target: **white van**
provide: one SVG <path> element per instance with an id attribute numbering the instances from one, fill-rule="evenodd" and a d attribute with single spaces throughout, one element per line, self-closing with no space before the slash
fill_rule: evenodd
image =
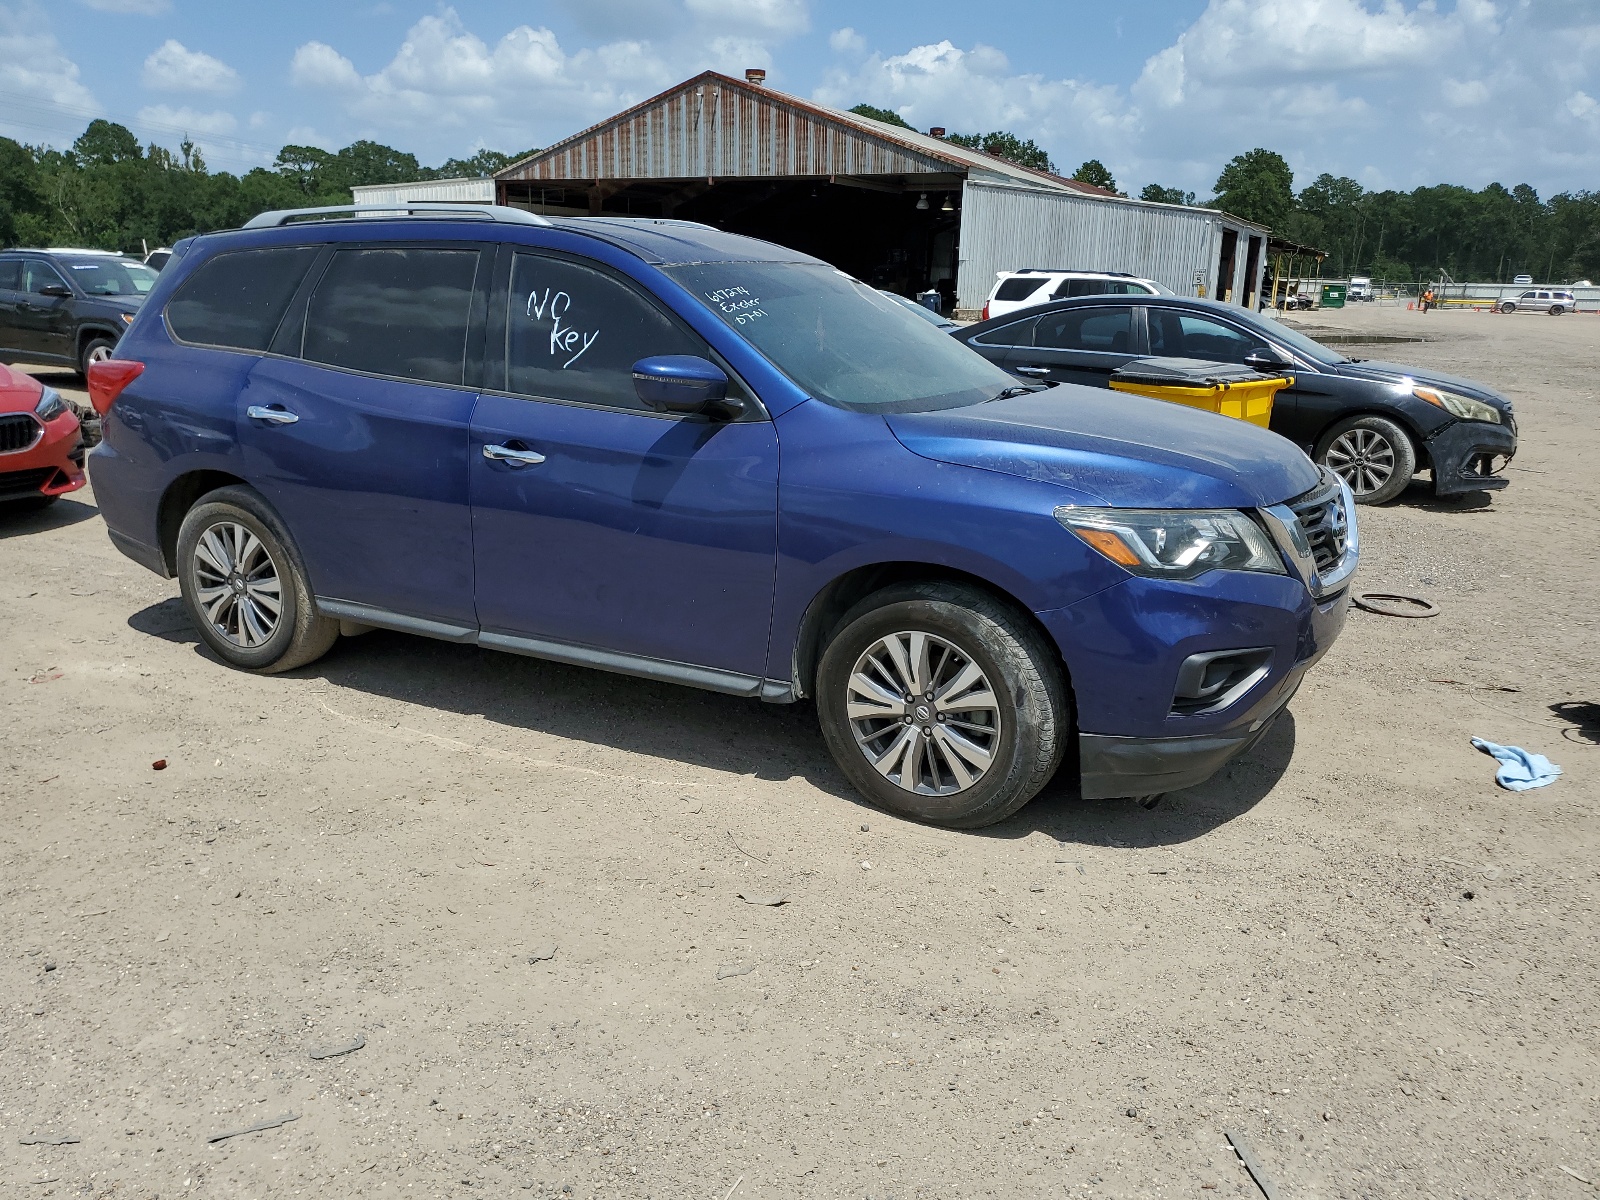
<path id="1" fill-rule="evenodd" d="M 1351 277 L 1349 281 L 1346 298 L 1347 302 L 1366 301 L 1372 301 L 1374 297 L 1372 286 L 1372 281 L 1370 277 Z"/>

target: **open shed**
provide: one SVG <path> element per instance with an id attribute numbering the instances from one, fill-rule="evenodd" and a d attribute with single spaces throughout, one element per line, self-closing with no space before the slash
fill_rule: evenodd
<path id="1" fill-rule="evenodd" d="M 1000 272 L 1028 267 L 1126 272 L 1156 280 L 1178 292 L 1251 303 L 1259 289 L 1266 229 L 1212 210 L 1138 201 L 950 143 L 937 128 L 925 135 L 766 89 L 762 72 L 750 71 L 745 81 L 708 71 L 506 168 L 495 179 L 497 202 L 555 215 L 633 215 L 693 220 L 804 250 L 876 286 L 909 295 L 931 288 L 940 291 L 946 308 L 977 314 Z"/>

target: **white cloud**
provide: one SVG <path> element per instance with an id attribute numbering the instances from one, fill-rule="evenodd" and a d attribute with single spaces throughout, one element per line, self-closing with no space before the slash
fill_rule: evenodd
<path id="1" fill-rule="evenodd" d="M 224 62 L 203 52 L 190 50 L 175 39 L 168 39 L 144 61 L 142 77 L 144 86 L 153 90 L 172 91 L 189 91 L 224 94 L 236 91 L 240 84 L 238 73 Z"/>
<path id="2" fill-rule="evenodd" d="M 171 10 L 171 0 L 79 0 L 86 6 L 97 11 L 119 14 L 154 16 L 163 14 Z"/>
<path id="3" fill-rule="evenodd" d="M 1566 100 L 1566 107 L 1573 116 L 1580 119 L 1594 119 L 1600 115 L 1600 102 L 1583 91 L 1576 91 Z"/>
<path id="4" fill-rule="evenodd" d="M 685 0 L 685 6 L 692 15 L 702 19 L 714 30 L 751 34 L 767 37 L 786 37 L 805 32 L 810 26 L 807 0 Z"/>
<path id="5" fill-rule="evenodd" d="M 220 135 L 232 133 L 237 127 L 237 120 L 232 114 L 222 110 L 203 112 L 187 107 L 174 107 L 164 104 L 142 107 L 136 116 L 139 123 L 163 133 Z"/>
<path id="6" fill-rule="evenodd" d="M 302 45 L 294 52 L 290 67 L 290 81 L 299 86 L 338 89 L 354 89 L 361 85 L 361 77 L 351 61 L 338 53 L 334 48 L 322 42 L 312 41 Z"/>
<path id="7" fill-rule="evenodd" d="M 845 27 L 830 33 L 829 44 L 831 49 L 838 54 L 858 55 L 864 53 L 866 47 L 864 38 L 851 27 Z"/>
<path id="8" fill-rule="evenodd" d="M 1490 94 L 1487 85 L 1480 80 L 1464 80 L 1446 79 L 1441 82 L 1441 92 L 1448 103 L 1455 107 L 1468 107 L 1486 102 Z"/>
<path id="9" fill-rule="evenodd" d="M 67 145 L 79 135 L 93 114 L 103 111 L 99 101 L 81 81 L 78 65 L 66 55 L 39 9 L 30 3 L 13 8 L 0 6 L 0 91 L 7 93 L 5 104 L 0 105 L 0 132 L 26 142 L 48 140 Z"/>

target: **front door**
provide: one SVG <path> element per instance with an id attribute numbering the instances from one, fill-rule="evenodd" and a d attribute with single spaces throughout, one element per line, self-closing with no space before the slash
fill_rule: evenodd
<path id="1" fill-rule="evenodd" d="M 1030 377 L 1101 387 L 1108 386 L 1111 373 L 1139 355 L 1136 326 L 1137 306 L 1130 304 L 1112 306 L 1067 308 L 1040 314 L 1034 327 L 1032 346 L 1013 349 L 1004 364 L 1008 371 Z"/>
<path id="2" fill-rule="evenodd" d="M 292 335 L 273 344 L 286 355 L 261 359 L 238 399 L 237 427 L 248 479 L 271 501 L 298 543 L 317 596 L 450 627 L 425 631 L 469 636 L 474 623 L 467 453 L 492 252 L 475 248 L 391 245 L 343 245 L 334 252 L 308 298 L 291 310 Z"/>
<path id="3" fill-rule="evenodd" d="M 483 643 L 548 653 L 592 652 L 697 666 L 759 679 L 766 660 L 775 568 L 778 450 L 774 426 L 751 400 L 746 418 L 731 423 L 647 411 L 635 395 L 631 365 L 659 353 L 710 356 L 707 345 L 631 282 L 590 262 L 518 250 L 510 259 L 506 289 L 498 289 L 492 339 L 506 348 L 504 388 L 481 398 L 472 425 L 470 461 L 478 619 Z"/>
<path id="4" fill-rule="evenodd" d="M 72 290 L 60 273 L 49 263 L 40 259 L 24 259 L 22 275 L 22 293 L 19 298 L 16 320 L 17 350 L 71 361 L 73 354 L 70 305 Z M 66 291 L 66 295 L 45 295 L 46 288 Z"/>

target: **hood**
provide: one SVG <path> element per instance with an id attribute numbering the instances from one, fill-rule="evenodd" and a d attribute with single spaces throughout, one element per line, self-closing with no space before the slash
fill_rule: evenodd
<path id="1" fill-rule="evenodd" d="M 957 409 L 885 416 L 889 428 L 906 448 L 922 457 L 1062 485 L 1081 494 L 1085 503 L 1118 507 L 1227 508 L 1268 506 L 1294 497 L 1316 486 L 1320 475 L 1307 456 L 1285 438 L 1243 421 L 1135 395 L 1096 388 L 1062 385 L 1039 392 Z"/>
<path id="2" fill-rule="evenodd" d="M 1334 369 L 1342 376 L 1395 384 L 1407 378 L 1421 384 L 1442 387 L 1479 399 L 1508 411 L 1512 408 L 1510 399 L 1478 382 L 1430 369 L 1411 367 L 1382 361 L 1364 360 L 1338 364 Z"/>
<path id="3" fill-rule="evenodd" d="M 32 376 L 6 365 L 0 365 L 0 413 L 32 412 L 39 403 L 42 393 L 42 384 Z"/>

